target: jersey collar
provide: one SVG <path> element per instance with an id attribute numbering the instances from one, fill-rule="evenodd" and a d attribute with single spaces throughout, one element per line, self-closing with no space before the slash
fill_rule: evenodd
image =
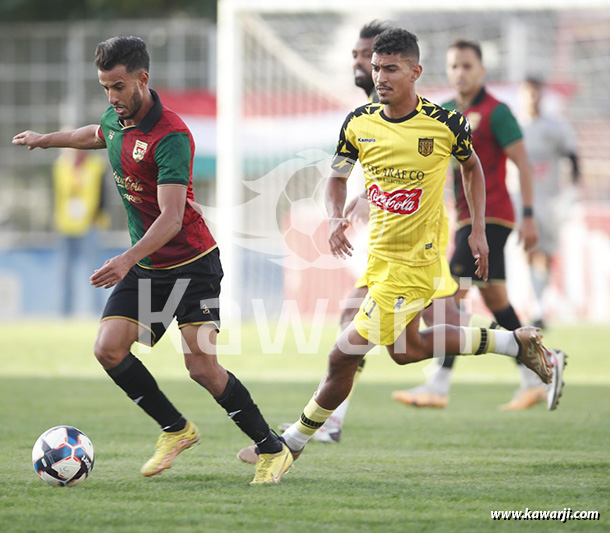
<path id="1" fill-rule="evenodd" d="M 482 102 L 486 96 L 486 90 L 483 86 L 469 105 L 465 107 L 460 107 L 458 104 L 457 98 L 451 102 L 455 102 L 454 107 L 461 112 L 465 112 L 471 108 L 477 106 L 482 103 Z"/>
<path id="2" fill-rule="evenodd" d="M 150 89 L 151 94 L 154 102 L 153 106 L 148 113 L 137 126 L 137 129 L 141 130 L 144 133 L 149 133 L 155 125 L 159 120 L 163 111 L 163 107 L 160 100 L 158 94 L 154 90 Z"/>
<path id="3" fill-rule="evenodd" d="M 485 87 L 482 87 L 478 94 L 475 97 L 469 107 L 473 107 L 478 105 L 482 102 L 486 95 L 486 91 Z"/>
<path id="4" fill-rule="evenodd" d="M 394 119 L 386 116 L 382 108 L 380 112 L 380 116 L 385 120 L 391 123 L 399 123 L 407 121 L 415 116 L 421 111 L 422 107 L 422 101 L 421 97 L 417 94 L 418 103 L 415 109 L 410 113 L 406 116 Z"/>
<path id="5" fill-rule="evenodd" d="M 156 91 L 149 89 L 154 102 L 152 107 L 142 121 L 135 126 L 122 126 L 120 118 L 118 121 L 122 128 L 124 130 L 135 127 L 144 133 L 149 133 L 159 120 L 163 111 L 163 107 Z"/>

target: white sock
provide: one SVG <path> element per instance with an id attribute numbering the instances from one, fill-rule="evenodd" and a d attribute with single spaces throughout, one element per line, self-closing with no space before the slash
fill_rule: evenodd
<path id="1" fill-rule="evenodd" d="M 333 429 L 341 429 L 343 425 L 346 415 L 349 404 L 349 399 L 346 399 L 341 403 L 325 423 L 322 427 L 328 430 Z"/>
<path id="2" fill-rule="evenodd" d="M 495 336 L 495 353 L 512 357 L 517 357 L 519 353 L 519 346 L 512 331 L 494 330 L 493 333 Z"/>
<path id="3" fill-rule="evenodd" d="M 431 376 L 426 384 L 428 389 L 435 393 L 439 395 L 446 396 L 449 394 L 451 376 L 452 368 L 446 368 L 441 365 L 435 373 Z"/>
<path id="4" fill-rule="evenodd" d="M 290 449 L 296 452 L 302 450 L 312 436 L 301 433 L 297 428 L 297 423 L 293 423 L 282 435 L 282 437 Z"/>

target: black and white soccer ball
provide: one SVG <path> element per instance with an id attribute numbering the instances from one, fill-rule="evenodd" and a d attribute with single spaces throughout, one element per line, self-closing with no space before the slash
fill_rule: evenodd
<path id="1" fill-rule="evenodd" d="M 34 470 L 45 483 L 54 486 L 73 486 L 83 483 L 92 471 L 94 463 L 94 450 L 91 440 L 80 430 L 71 426 L 56 426 L 45 431 L 38 439 L 34 445 L 32 452 L 32 461 Z"/>

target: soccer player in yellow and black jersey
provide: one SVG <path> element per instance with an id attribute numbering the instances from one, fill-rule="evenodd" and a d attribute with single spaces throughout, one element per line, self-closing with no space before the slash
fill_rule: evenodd
<path id="1" fill-rule="evenodd" d="M 418 96 L 414 84 L 422 74 L 417 38 L 406 30 L 394 28 L 385 31 L 375 38 L 373 49 L 373 78 L 381 104 L 367 104 L 349 114 L 343 126 L 326 191 L 326 202 L 330 223 L 329 243 L 333 254 L 340 257 L 351 254 L 352 247 L 344 233 L 349 224 L 344 215 L 347 177 L 358 158 L 364 168 L 371 213 L 370 221 L 369 259 L 366 272 L 368 293 L 355 318 L 342 333 L 330 353 L 327 373 L 299 419 L 281 435 L 295 457 L 350 392 L 355 372 L 362 358 L 376 344 L 385 345 L 393 359 L 399 364 L 421 361 L 440 353 L 470 355 L 494 352 L 518 358 L 548 382 L 553 378 L 545 349 L 535 328 L 525 328 L 512 332 L 444 325 L 418 331 L 420 313 L 435 292 L 435 278 L 441 276 L 439 238 L 446 171 L 452 154 L 458 159 L 463 171 L 464 186 L 473 220 L 469 241 L 473 254 L 477 259 L 477 274 L 486 280 L 488 271 L 484 216 L 485 194 L 484 177 L 478 158 L 472 148 L 468 122 L 459 112 L 450 112 Z"/>

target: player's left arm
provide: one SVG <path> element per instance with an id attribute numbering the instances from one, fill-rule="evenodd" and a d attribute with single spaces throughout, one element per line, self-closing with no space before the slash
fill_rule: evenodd
<path id="1" fill-rule="evenodd" d="M 538 233 L 533 213 L 534 198 L 532 170 L 524 143 L 521 129 L 516 119 L 507 105 L 499 103 L 493 111 L 489 121 L 495 139 L 502 147 L 506 155 L 517 167 L 519 176 L 523 210 L 523 215 L 519 230 L 519 240 L 523 242 L 526 251 L 532 249 L 538 241 Z"/>
<path id="2" fill-rule="evenodd" d="M 558 141 L 559 147 L 562 154 L 565 157 L 570 161 L 572 173 L 571 172 L 572 185 L 577 185 L 580 181 L 580 168 L 578 155 L 576 135 L 574 131 L 567 122 L 562 122 L 557 129 Z"/>
<path id="3" fill-rule="evenodd" d="M 120 282 L 134 265 L 144 258 L 152 254 L 164 246 L 181 230 L 186 202 L 187 187 L 182 185 L 168 185 L 158 185 L 157 199 L 160 210 L 160 214 L 139 241 L 125 252 L 106 261 L 103 266 L 92 275 L 90 279 L 92 286 L 109 288 Z"/>
<path id="4" fill-rule="evenodd" d="M 477 268 L 475 274 L 485 281 L 488 279 L 488 260 L 489 250 L 485 232 L 485 208 L 486 198 L 484 173 L 479 159 L 474 149 L 469 158 L 464 161 L 460 161 L 464 192 L 468 205 L 471 216 L 472 224 L 471 234 L 468 239 L 469 243 Z"/>
<path id="5" fill-rule="evenodd" d="M 533 214 L 534 195 L 533 188 L 533 180 L 531 167 L 524 142 L 519 139 L 503 149 L 507 156 L 517 167 L 519 176 L 523 210 L 523 215 L 519 231 L 519 240 L 523 242 L 526 251 L 532 250 L 538 241 L 538 233 Z"/>

